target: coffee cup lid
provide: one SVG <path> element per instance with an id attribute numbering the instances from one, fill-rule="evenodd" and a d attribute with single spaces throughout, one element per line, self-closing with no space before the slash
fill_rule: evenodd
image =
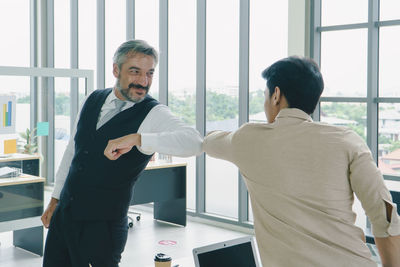
<path id="1" fill-rule="evenodd" d="M 155 261 L 164 262 L 171 261 L 171 257 L 167 255 L 162 253 L 157 253 L 159 254 L 156 254 L 154 259 Z"/>

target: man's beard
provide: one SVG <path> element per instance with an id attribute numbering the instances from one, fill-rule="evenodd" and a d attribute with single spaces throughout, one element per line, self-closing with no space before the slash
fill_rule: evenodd
<path id="1" fill-rule="evenodd" d="M 116 88 L 126 100 L 135 103 L 139 103 L 143 101 L 148 92 L 149 88 L 150 87 L 146 86 L 145 87 L 139 84 L 130 83 L 128 87 L 129 88 L 122 88 L 120 84 L 120 80 L 118 77 L 116 84 Z M 133 97 L 129 95 L 129 92 L 131 88 L 135 88 L 144 89 L 145 91 L 145 93 L 143 97 Z"/>

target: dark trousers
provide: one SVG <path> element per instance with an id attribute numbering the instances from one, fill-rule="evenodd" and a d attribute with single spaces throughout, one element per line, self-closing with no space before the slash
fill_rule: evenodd
<path id="1" fill-rule="evenodd" d="M 63 208 L 57 207 L 52 217 L 47 236 L 43 261 L 43 267 L 65 267 L 69 266 L 78 267 L 83 266 L 88 267 L 90 263 L 94 267 L 113 267 L 118 265 L 127 240 L 127 234 L 128 230 L 127 223 L 127 217 L 119 220 L 109 221 L 76 221 L 72 219 L 69 208 Z"/>

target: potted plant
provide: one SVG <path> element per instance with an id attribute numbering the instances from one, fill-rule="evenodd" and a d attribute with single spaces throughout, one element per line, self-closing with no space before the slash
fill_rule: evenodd
<path id="1" fill-rule="evenodd" d="M 36 143 L 37 136 L 35 136 L 36 129 L 35 127 L 32 131 L 28 128 L 27 128 L 25 133 L 23 132 L 19 133 L 20 137 L 24 140 L 19 144 L 19 152 L 27 154 L 32 154 L 36 153 L 38 149 L 37 142 Z"/>

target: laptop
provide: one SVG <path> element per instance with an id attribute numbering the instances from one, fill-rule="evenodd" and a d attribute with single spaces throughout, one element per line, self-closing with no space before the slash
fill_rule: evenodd
<path id="1" fill-rule="evenodd" d="M 254 238 L 251 236 L 248 236 L 239 238 L 192 249 L 193 253 L 195 265 L 195 267 L 261 267 L 260 259 L 258 253 L 257 247 Z"/>

